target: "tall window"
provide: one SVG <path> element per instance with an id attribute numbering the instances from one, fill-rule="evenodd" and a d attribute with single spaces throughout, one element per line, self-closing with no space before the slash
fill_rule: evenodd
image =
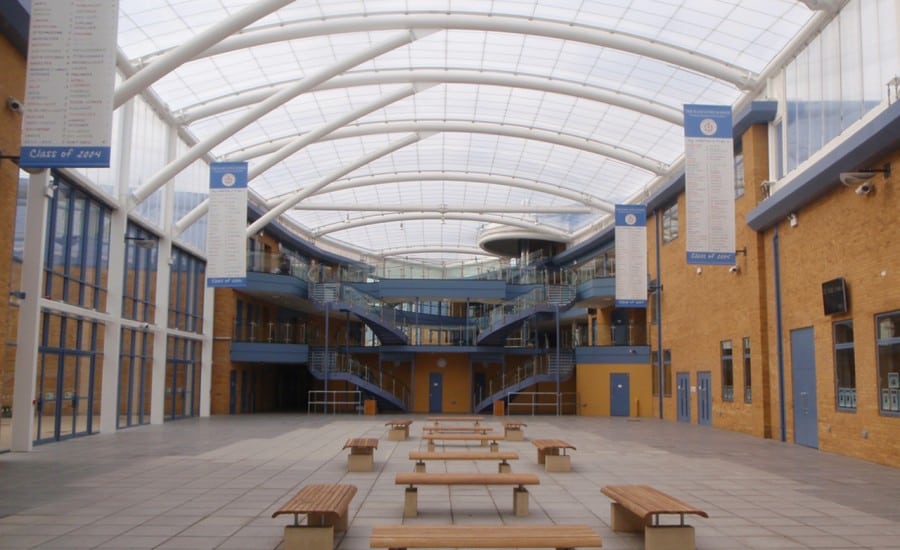
<path id="1" fill-rule="evenodd" d="M 203 296 L 205 276 L 205 263 L 201 260 L 178 248 L 173 248 L 170 281 L 169 312 L 169 327 L 196 333 L 202 332 Z"/>
<path id="2" fill-rule="evenodd" d="M 667 349 L 663 351 L 663 386 L 664 396 L 668 397 L 672 396 L 671 356 L 671 350 Z M 655 351 L 651 351 L 652 383 L 653 395 L 659 396 L 659 376 L 658 353 Z"/>
<path id="3" fill-rule="evenodd" d="M 57 187 L 48 208 L 44 295 L 55 300 L 92 309 L 102 310 L 106 305 L 107 275 L 107 259 L 110 211 L 62 178 L 55 178 L 54 183 Z"/>
<path id="4" fill-rule="evenodd" d="M 679 228 L 678 225 L 678 203 L 674 202 L 663 210 L 662 219 L 663 243 L 667 243 L 672 241 L 678 237 Z"/>
<path id="5" fill-rule="evenodd" d="M 881 399 L 880 410 L 883 414 L 900 415 L 900 310 L 886 314 L 876 316 L 876 329 L 878 356 L 878 379 L 879 391 Z"/>
<path id="6" fill-rule="evenodd" d="M 848 410 L 852 411 L 856 409 L 856 392 L 854 346 L 853 321 L 843 321 L 834 323 L 833 329 L 835 374 L 837 405 L 838 410 Z"/>
<path id="7" fill-rule="evenodd" d="M 733 356 L 732 343 L 729 339 L 720 342 L 721 358 L 722 382 L 722 397 L 723 401 L 734 401 L 733 373 Z"/>
<path id="8" fill-rule="evenodd" d="M 740 153 L 736 153 L 734 157 L 734 164 L 735 198 L 737 199 L 745 194 L 744 167 L 744 158 L 742 152 Z"/>
<path id="9" fill-rule="evenodd" d="M 751 352 L 750 337 L 743 337 L 743 366 L 744 388 L 744 399 L 745 403 L 752 403 L 752 387 Z"/>

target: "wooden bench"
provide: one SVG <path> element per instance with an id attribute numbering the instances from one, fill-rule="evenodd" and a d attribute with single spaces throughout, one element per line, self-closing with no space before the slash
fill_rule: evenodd
<path id="1" fill-rule="evenodd" d="M 475 473 L 453 472 L 436 473 L 420 472 L 402 472 L 396 474 L 395 481 L 396 485 L 408 485 L 405 491 L 404 508 L 404 517 L 417 517 L 417 486 L 422 485 L 513 485 L 513 511 L 515 516 L 528 516 L 528 492 L 524 485 L 537 485 L 540 481 L 536 474 L 528 473 Z"/>
<path id="2" fill-rule="evenodd" d="M 472 423 L 475 425 L 479 425 L 484 420 L 484 416 L 452 416 L 448 415 L 446 416 L 430 416 L 426 418 L 426 421 L 432 422 L 436 425 L 443 423 L 462 422 L 467 422 Z"/>
<path id="3" fill-rule="evenodd" d="M 374 452 L 378 445 L 378 438 L 351 438 L 346 441 L 343 448 L 345 449 L 350 448 L 350 453 L 348 456 L 348 471 L 353 472 L 371 472 L 374 468 Z"/>
<path id="4" fill-rule="evenodd" d="M 426 472 L 425 461 L 432 460 L 467 460 L 471 461 L 486 460 L 499 460 L 498 473 L 507 473 L 511 472 L 511 467 L 507 460 L 518 460 L 518 453 L 509 451 L 505 452 L 464 451 L 458 452 L 443 452 L 409 451 L 409 460 L 416 460 L 415 469 L 416 472 Z"/>
<path id="5" fill-rule="evenodd" d="M 357 486 L 345 484 L 313 484 L 305 486 L 292 498 L 281 506 L 272 516 L 274 518 L 283 514 L 291 514 L 295 517 L 293 525 L 285 526 L 284 537 L 284 550 L 334 550 L 334 530 L 346 531 L 348 521 L 348 507 L 357 490 Z M 299 514 L 307 514 L 307 526 L 300 526 L 299 520 Z"/>
<path id="6" fill-rule="evenodd" d="M 451 426 L 438 425 L 434 426 L 427 426 L 423 427 L 423 433 L 478 433 L 485 434 L 493 431 L 493 427 L 483 426 Z"/>
<path id="7" fill-rule="evenodd" d="M 503 435 L 487 434 L 433 433 L 428 433 L 423 435 L 423 439 L 427 440 L 428 451 L 435 451 L 435 441 L 479 441 L 482 446 L 488 446 L 489 441 L 491 451 L 495 452 L 499 450 L 499 446 L 498 441 L 503 439 Z"/>
<path id="8" fill-rule="evenodd" d="M 374 525 L 370 538 L 370 548 L 384 548 L 400 550 L 410 548 L 555 548 L 559 550 L 580 547 L 601 547 L 601 538 L 594 529 L 586 525 L 457 525 Z"/>
<path id="9" fill-rule="evenodd" d="M 524 441 L 524 432 L 523 428 L 528 425 L 520 421 L 502 421 L 501 423 L 504 428 L 504 435 L 506 440 L 511 441 Z"/>
<path id="10" fill-rule="evenodd" d="M 643 531 L 645 538 L 645 550 L 695 550 L 695 535 L 693 527 L 684 523 L 684 515 L 692 514 L 707 518 L 707 513 L 663 492 L 645 485 L 604 486 L 600 491 L 612 500 L 611 507 L 611 526 L 614 531 L 639 532 Z M 679 525 L 660 525 L 660 517 L 664 514 L 676 514 L 680 516 Z"/>
<path id="11" fill-rule="evenodd" d="M 566 472 L 571 471 L 571 457 L 565 453 L 567 449 L 575 450 L 574 446 L 560 439 L 535 439 L 531 441 L 537 449 L 537 462 L 539 465 L 544 464 L 546 472 Z"/>
<path id="12" fill-rule="evenodd" d="M 409 430 L 412 420 L 404 419 L 393 419 L 384 424 L 389 427 L 388 436 L 388 440 L 393 441 L 403 441 L 409 438 Z"/>

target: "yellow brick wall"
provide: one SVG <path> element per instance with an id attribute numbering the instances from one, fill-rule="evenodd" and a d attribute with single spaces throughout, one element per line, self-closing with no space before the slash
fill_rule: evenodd
<path id="1" fill-rule="evenodd" d="M 900 250 L 897 224 L 900 217 L 900 151 L 873 163 L 876 167 L 889 162 L 892 166 L 892 176 L 886 179 L 880 175 L 873 180 L 877 191 L 868 196 L 857 196 L 851 187 L 840 186 L 797 212 L 798 225 L 792 229 L 786 221 L 779 224 L 781 283 L 786 409 L 787 441 L 794 441 L 791 395 L 791 349 L 790 334 L 792 330 L 809 327 L 814 330 L 817 395 L 819 449 L 900 467 L 900 417 L 881 416 L 879 409 L 875 315 L 900 309 Z M 857 403 L 856 412 L 837 412 L 835 404 L 834 360 L 832 326 L 837 320 L 852 320 L 854 331 Z M 849 290 L 850 311 L 846 314 L 825 316 L 823 309 L 821 283 L 838 277 L 845 277 Z M 776 367 L 774 317 L 770 315 L 771 364 Z M 766 232 L 766 246 L 771 249 L 773 230 Z M 771 291 L 768 298 L 774 300 Z"/>
<path id="2" fill-rule="evenodd" d="M 11 307 L 7 298 L 9 291 L 19 290 L 17 265 L 11 266 L 8 262 L 12 256 L 18 182 L 18 168 L 11 160 L 1 160 L 0 165 L 0 256 L 4 264 L 0 269 L 0 288 L 3 292 L 0 302 L 0 333 L 3 339 L 0 348 L 0 405 L 11 405 L 14 381 L 15 347 L 17 320 L 17 308 Z M 22 116 L 5 108 L 6 98 L 12 96 L 24 101 L 25 75 L 25 60 L 4 36 L 0 35 L 0 102 L 4 105 L 0 112 L 0 151 L 5 155 L 19 155 Z"/>
<path id="3" fill-rule="evenodd" d="M 651 278 L 662 278 L 661 304 L 663 327 L 663 349 L 671 349 L 672 396 L 664 398 L 664 418 L 677 418 L 675 382 L 678 373 L 689 373 L 692 387 L 697 385 L 697 372 L 711 372 L 712 426 L 763 436 L 767 434 L 765 408 L 766 397 L 764 372 L 767 362 L 763 324 L 767 314 L 767 302 L 756 298 L 765 287 L 767 266 L 763 252 L 763 238 L 743 223 L 747 213 L 761 200 L 759 183 L 766 178 L 768 162 L 765 124 L 749 128 L 743 138 L 745 173 L 745 194 L 735 200 L 737 272 L 733 273 L 725 266 L 686 264 L 686 206 L 684 193 L 678 197 L 679 219 L 679 236 L 671 242 L 662 244 L 660 252 L 661 266 L 656 263 L 656 212 L 648 216 L 649 264 Z M 734 401 L 723 401 L 720 342 L 732 341 Z M 743 385 L 744 375 L 742 343 L 745 337 L 750 337 L 753 403 L 744 403 Z M 691 394 L 691 421 L 697 423 L 697 394 Z M 658 346 L 657 326 L 650 329 L 650 343 L 654 351 Z M 654 398 L 653 408 L 658 415 L 658 404 Z"/>

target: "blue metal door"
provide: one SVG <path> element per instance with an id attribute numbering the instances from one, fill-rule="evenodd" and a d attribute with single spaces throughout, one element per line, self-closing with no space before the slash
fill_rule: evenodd
<path id="1" fill-rule="evenodd" d="M 711 372 L 697 372 L 698 414 L 698 424 L 705 425 L 711 425 Z"/>
<path id="2" fill-rule="evenodd" d="M 630 416 L 629 377 L 628 373 L 610 373 L 610 416 Z"/>
<path id="3" fill-rule="evenodd" d="M 438 372 L 431 372 L 429 375 L 429 413 L 442 413 L 442 373 Z"/>
<path id="4" fill-rule="evenodd" d="M 791 331 L 791 352 L 794 424 L 794 438 L 796 443 L 813 448 L 818 448 L 817 399 L 814 348 L 814 332 L 812 327 Z"/>
<path id="5" fill-rule="evenodd" d="M 677 418 L 679 422 L 691 422 L 690 397 L 690 377 L 689 373 L 677 373 Z"/>

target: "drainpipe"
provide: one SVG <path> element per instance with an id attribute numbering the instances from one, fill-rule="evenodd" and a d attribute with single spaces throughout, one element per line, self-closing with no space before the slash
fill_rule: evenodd
<path id="1" fill-rule="evenodd" d="M 783 337 L 781 287 L 780 282 L 780 246 L 778 226 L 774 226 L 773 240 L 774 292 L 775 310 L 776 332 L 777 358 L 778 390 L 779 407 L 780 439 L 782 442 L 786 442 L 786 419 L 784 383 L 785 374 Z"/>
<path id="2" fill-rule="evenodd" d="M 663 409 L 664 401 L 664 363 L 663 342 L 662 329 L 663 331 L 661 300 L 661 291 L 662 287 L 661 276 L 661 210 L 657 210 L 655 216 L 656 229 L 655 248 L 657 272 L 656 284 L 653 289 L 656 298 L 655 303 L 657 327 L 657 331 L 658 397 L 659 418 L 664 420 L 664 413 Z"/>

